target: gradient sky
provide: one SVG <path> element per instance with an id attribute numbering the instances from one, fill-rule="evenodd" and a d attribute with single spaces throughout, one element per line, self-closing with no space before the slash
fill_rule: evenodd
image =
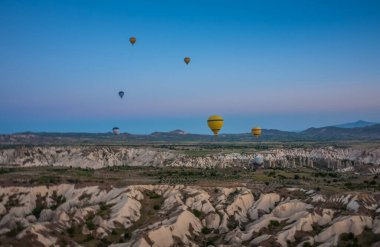
<path id="1" fill-rule="evenodd" d="M 201 1 L 93 0 L 37 1 L 0 0 L 0 134 L 24 131 L 93 132 L 105 132 L 118 125 L 122 132 L 143 133 L 181 129 L 195 133 L 209 133 L 206 122 L 208 115 L 218 114 L 225 118 L 224 132 L 231 133 L 248 132 L 252 126 L 259 125 L 264 128 L 275 128 L 285 130 L 300 130 L 313 126 L 317 127 L 362 119 L 380 123 L 380 1 L 287 0 L 235 1 L 211 0 Z M 138 40 L 133 47 L 128 43 L 129 36 L 135 36 Z M 182 60 L 187 55 L 193 59 L 188 67 Z M 127 93 L 121 101 L 117 94 L 120 89 Z"/>

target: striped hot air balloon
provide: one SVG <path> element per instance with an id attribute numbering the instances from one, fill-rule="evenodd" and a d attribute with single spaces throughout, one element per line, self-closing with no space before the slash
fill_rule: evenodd
<path id="1" fill-rule="evenodd" d="M 260 127 L 253 127 L 251 131 L 253 136 L 257 138 L 261 135 L 262 131 Z"/>
<path id="2" fill-rule="evenodd" d="M 219 131 L 220 131 L 223 126 L 224 122 L 223 118 L 220 116 L 218 116 L 214 115 L 209 117 L 207 122 L 209 127 L 213 132 L 215 136 L 217 136 Z"/>

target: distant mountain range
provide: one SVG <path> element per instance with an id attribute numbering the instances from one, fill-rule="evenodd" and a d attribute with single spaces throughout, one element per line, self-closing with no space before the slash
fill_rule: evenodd
<path id="1" fill-rule="evenodd" d="M 18 133 L 9 135 L 0 135 L 0 144 L 6 145 L 9 144 L 112 144 L 170 142 L 176 143 L 181 142 L 252 142 L 254 139 L 250 133 L 234 134 L 221 134 L 217 137 L 210 135 L 193 134 L 180 130 L 176 130 L 168 132 L 155 132 L 148 135 L 137 135 L 126 133 L 122 133 L 116 137 L 111 132 L 105 133 L 55 133 L 41 132 L 37 133 L 31 132 Z M 356 121 L 358 122 L 339 125 L 344 127 L 331 126 L 316 128 L 310 128 L 300 132 L 281 131 L 274 129 L 263 129 L 259 140 L 264 141 L 336 141 L 359 140 L 380 140 L 380 124 L 371 123 L 363 121 Z"/>
<path id="2" fill-rule="evenodd" d="M 332 127 L 345 128 L 352 128 L 365 127 L 374 125 L 378 124 L 378 123 L 363 121 L 364 120 L 359 120 L 355 122 L 347 123 L 343 124 L 335 125 Z"/>
<path id="3" fill-rule="evenodd" d="M 299 133 L 307 139 L 314 140 L 358 140 L 367 139 L 371 140 L 380 139 L 380 124 L 371 125 L 363 127 L 345 128 L 330 126 L 331 127 L 314 128 L 310 128 Z"/>

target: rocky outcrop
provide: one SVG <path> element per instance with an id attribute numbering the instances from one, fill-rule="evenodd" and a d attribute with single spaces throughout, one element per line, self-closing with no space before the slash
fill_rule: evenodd
<path id="1" fill-rule="evenodd" d="M 136 247 L 149 246 L 202 246 L 209 242 L 216 246 L 290 246 L 302 246 L 306 242 L 320 246 L 333 246 L 338 244 L 341 234 L 351 233 L 358 237 L 364 230 L 372 229 L 372 234 L 380 234 L 380 221 L 376 213 L 380 210 L 376 199 L 373 195 L 366 193 L 353 193 L 326 195 L 300 189 L 293 195 L 283 191 L 295 191 L 295 188 L 284 189 L 268 193 L 259 193 L 245 187 L 227 188 L 204 188 L 179 185 L 174 186 L 164 185 L 138 185 L 121 188 L 103 189 L 97 186 L 77 188 L 69 183 L 55 186 L 21 187 L 4 187 L 0 189 L 1 218 L 0 223 L 0 240 L 2 244 L 12 243 L 18 245 L 28 243 L 33 246 L 62 246 L 69 243 L 74 246 L 85 245 L 89 240 L 93 244 L 107 244 L 113 246 L 132 246 Z"/>
<path id="2" fill-rule="evenodd" d="M 0 150 L 0 164 L 8 166 L 19 166 L 23 167 L 38 166 L 55 166 L 76 167 L 98 169 L 110 166 L 173 166 L 206 168 L 207 167 L 217 167 L 222 168 L 236 166 L 238 167 L 249 166 L 256 155 L 260 154 L 263 159 L 263 167 L 287 167 L 308 166 L 310 167 L 321 166 L 341 172 L 352 172 L 366 164 L 370 173 L 380 173 L 380 149 L 366 149 L 366 150 L 350 148 L 343 149 L 331 148 L 288 148 L 265 151 L 258 152 L 254 154 L 241 154 L 237 153 L 223 154 L 215 154 L 198 157 L 190 156 L 176 152 L 165 151 L 151 148 L 137 148 L 121 147 L 99 146 L 76 146 L 66 147 L 62 146 L 58 147 L 18 147 Z"/>
<path id="3" fill-rule="evenodd" d="M 348 216 L 340 217 L 334 220 L 329 227 L 316 236 L 314 238 L 315 242 L 320 243 L 324 243 L 319 246 L 334 246 L 338 244 L 339 236 L 343 233 L 352 233 L 356 236 L 362 233 L 365 227 L 372 228 L 372 217 L 367 216 L 352 215 L 354 216 Z"/>

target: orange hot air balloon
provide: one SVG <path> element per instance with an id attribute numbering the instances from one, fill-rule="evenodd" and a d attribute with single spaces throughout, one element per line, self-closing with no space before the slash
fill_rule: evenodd
<path id="1" fill-rule="evenodd" d="M 188 64 L 189 64 L 191 60 L 190 57 L 185 57 L 184 60 L 185 63 Z"/>
<path id="2" fill-rule="evenodd" d="M 136 38 L 134 37 L 130 37 L 130 39 L 129 40 L 132 45 L 134 45 L 136 41 Z"/>
<path id="3" fill-rule="evenodd" d="M 261 135 L 262 131 L 260 127 L 253 127 L 251 131 L 253 136 L 257 138 Z"/>

